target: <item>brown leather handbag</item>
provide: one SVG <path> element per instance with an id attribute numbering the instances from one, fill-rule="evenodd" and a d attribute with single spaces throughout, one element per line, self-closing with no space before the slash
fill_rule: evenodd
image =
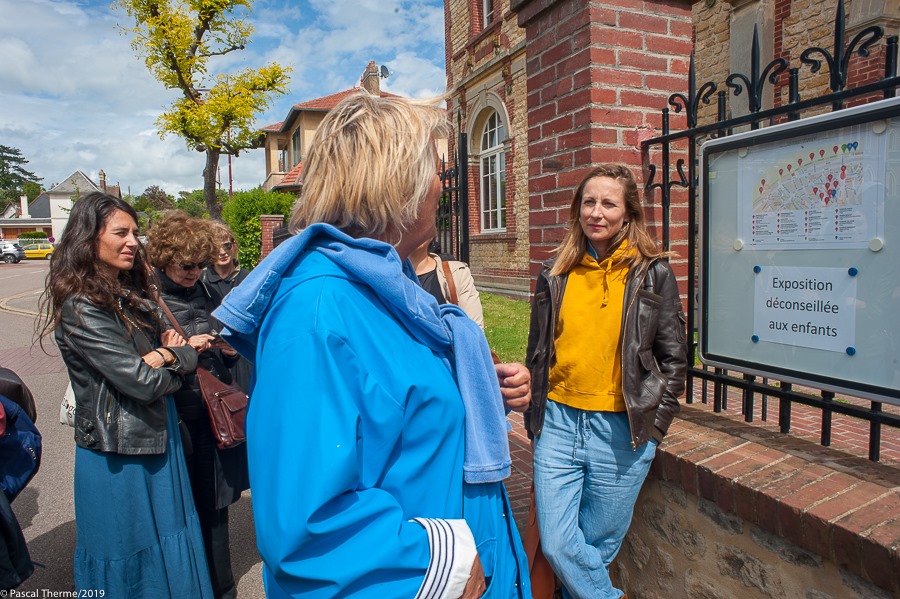
<path id="1" fill-rule="evenodd" d="M 241 389 L 232 384 L 228 384 L 221 381 L 206 368 L 198 365 L 196 372 L 202 397 L 207 410 L 212 431 L 219 449 L 227 449 L 241 444 L 246 441 L 245 422 L 249 398 Z M 187 336 L 160 295 L 156 300 L 177 332 L 187 341 Z"/>
<path id="2" fill-rule="evenodd" d="M 240 444 L 246 441 L 245 425 L 246 413 L 248 405 L 248 396 L 240 389 L 232 385 L 224 383 L 217 378 L 206 368 L 198 367 L 196 371 L 203 399 L 209 415 L 212 430 L 219 448 L 226 449 Z"/>

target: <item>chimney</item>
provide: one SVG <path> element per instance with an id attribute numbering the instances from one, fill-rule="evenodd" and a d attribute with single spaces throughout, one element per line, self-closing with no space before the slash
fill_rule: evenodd
<path id="1" fill-rule="evenodd" d="M 365 71 L 361 79 L 362 87 L 375 96 L 380 96 L 380 72 L 374 61 L 370 61 L 367 66 Z"/>
<path id="2" fill-rule="evenodd" d="M 22 195 L 20 198 L 21 211 L 20 216 L 22 218 L 31 218 L 28 208 L 28 199 L 26 195 Z"/>
<path id="3" fill-rule="evenodd" d="M 105 193 L 107 192 L 106 173 L 101 169 L 99 172 L 100 186 L 101 190 Z"/>

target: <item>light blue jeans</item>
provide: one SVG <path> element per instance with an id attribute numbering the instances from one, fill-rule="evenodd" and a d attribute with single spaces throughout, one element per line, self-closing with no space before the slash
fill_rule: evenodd
<path id="1" fill-rule="evenodd" d="M 566 599 L 617 599 L 624 594 L 611 584 L 608 568 L 618 552 L 631 521 L 634 505 L 655 453 L 657 442 L 653 440 L 636 449 L 632 449 L 629 423 L 626 413 L 584 411 L 548 400 L 542 432 L 535 445 L 534 458 L 534 476 L 537 516 L 543 552 L 564 586 L 563 594 Z"/>

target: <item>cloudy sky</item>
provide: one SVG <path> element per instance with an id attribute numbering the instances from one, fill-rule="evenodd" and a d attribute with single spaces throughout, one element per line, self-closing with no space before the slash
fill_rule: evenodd
<path id="1" fill-rule="evenodd" d="M 154 125 L 158 114 L 176 96 L 154 80 L 130 47 L 130 38 L 117 27 L 128 25 L 127 15 L 107 0 L 0 0 L 0 144 L 20 149 L 28 162 L 27 168 L 42 178 L 46 189 L 79 169 L 97 183 L 99 170 L 103 169 L 111 183 L 120 183 L 124 192 L 140 193 L 150 185 L 159 185 L 169 193 L 202 188 L 203 154 L 187 150 L 182 139 L 173 135 L 161 140 Z M 438 94 L 445 88 L 443 5 L 442 0 L 255 0 L 249 19 L 255 30 L 250 47 L 211 64 L 220 73 L 244 66 L 259 67 L 272 60 L 293 68 L 288 94 L 280 97 L 258 121 L 259 127 L 283 120 L 291 105 L 356 86 L 368 60 L 388 66 L 393 75 L 381 81 L 383 90 L 415 98 Z M 244 153 L 233 161 L 234 190 L 257 187 L 265 177 L 262 149 Z M 222 157 L 219 176 L 225 190 L 228 185 L 227 161 Z"/>

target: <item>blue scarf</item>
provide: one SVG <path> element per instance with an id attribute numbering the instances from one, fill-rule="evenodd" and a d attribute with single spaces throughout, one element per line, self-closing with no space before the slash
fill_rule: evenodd
<path id="1" fill-rule="evenodd" d="M 369 238 L 354 239 L 333 226 L 322 224 L 315 224 L 281 244 L 255 268 L 243 282 L 228 294 L 213 314 L 225 327 L 221 335 L 242 355 L 251 359 L 255 358 L 259 331 L 284 274 L 304 251 L 314 251 L 326 256 L 354 279 L 369 287 L 417 340 L 445 358 L 445 362 L 454 374 L 466 410 L 465 431 L 464 480 L 468 483 L 486 483 L 502 481 L 510 475 L 510 459 L 504 406 L 487 342 L 482 331 L 459 307 L 451 304 L 439 306 L 435 299 L 419 286 L 411 262 L 402 263 L 392 245 Z"/>

